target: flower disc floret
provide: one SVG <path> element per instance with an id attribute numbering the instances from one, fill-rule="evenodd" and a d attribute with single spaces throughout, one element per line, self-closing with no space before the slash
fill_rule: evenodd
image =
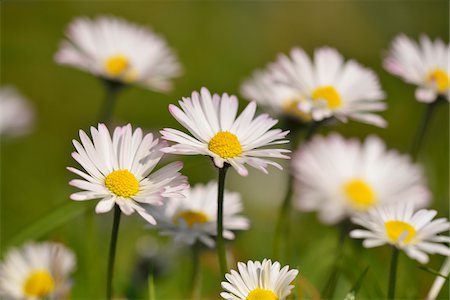
<path id="1" fill-rule="evenodd" d="M 232 158 L 238 156 L 242 153 L 242 147 L 236 135 L 227 131 L 223 131 L 217 133 L 210 141 L 208 144 L 208 149 L 223 158 Z"/>
<path id="2" fill-rule="evenodd" d="M 25 294 L 31 297 L 44 298 L 50 294 L 54 291 L 55 283 L 53 278 L 50 273 L 46 270 L 37 270 L 32 272 L 26 280 L 24 284 L 23 289 Z"/>
<path id="3" fill-rule="evenodd" d="M 105 177 L 105 184 L 108 189 L 117 196 L 125 198 L 131 197 L 135 195 L 139 192 L 139 183 L 136 178 L 132 173 L 127 170 L 123 169 L 124 170 L 117 170 L 112 172 Z"/>

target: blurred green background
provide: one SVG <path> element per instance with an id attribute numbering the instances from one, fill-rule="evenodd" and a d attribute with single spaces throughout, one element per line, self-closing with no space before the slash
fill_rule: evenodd
<path id="1" fill-rule="evenodd" d="M 1 1 L 1 84 L 15 85 L 34 105 L 37 112 L 37 123 L 33 133 L 23 138 L 3 139 L 1 145 L 1 253 L 43 225 L 55 224 L 55 230 L 37 239 L 50 239 L 63 242 L 77 252 L 78 264 L 74 279 L 73 299 L 96 299 L 103 298 L 107 251 L 113 214 L 91 216 L 96 201 L 69 204 L 69 194 L 75 190 L 66 184 L 74 176 L 66 170 L 66 166 L 77 166 L 70 156 L 73 149 L 71 140 L 77 137 L 77 131 L 96 124 L 104 93 L 99 80 L 84 72 L 56 65 L 53 58 L 66 26 L 74 17 L 82 15 L 92 17 L 102 14 L 112 14 L 152 28 L 166 38 L 170 46 L 175 49 L 186 73 L 175 82 L 175 90 L 166 96 L 137 87 L 130 87 L 121 94 L 114 118 L 116 124 L 132 123 L 149 131 L 157 131 L 163 127 L 180 127 L 166 110 L 168 105 L 204 86 L 215 92 L 238 93 L 240 83 L 256 68 L 261 68 L 280 52 L 286 53 L 292 46 L 300 46 L 310 53 L 318 46 L 329 45 L 337 48 L 347 58 L 353 58 L 376 71 L 386 92 L 389 109 L 382 115 L 390 122 L 387 130 L 352 122 L 332 129 L 348 136 L 364 137 L 369 134 L 376 134 L 384 138 L 389 146 L 407 152 L 425 106 L 414 100 L 414 87 L 386 73 L 381 66 L 382 56 L 393 37 L 402 32 L 414 38 L 422 33 L 448 41 L 449 1 L 267 1 L 261 2 L 193 1 Z M 190 252 L 186 248 L 172 249 L 168 241 L 145 229 L 143 220 L 134 216 L 123 219 L 120 231 L 116 272 L 116 295 L 125 298 L 147 298 L 146 270 L 151 266 L 158 271 L 155 280 L 158 299 L 179 299 L 189 295 Z M 258 260 L 271 256 L 271 245 L 277 209 L 284 195 L 287 174 L 274 169 L 267 176 L 253 170 L 246 179 L 231 171 L 227 181 L 227 189 L 242 192 L 246 213 L 253 223 L 250 231 L 239 234 L 235 242 L 229 243 L 237 260 Z M 296 293 L 307 298 L 324 287 L 333 259 L 338 230 L 319 223 L 314 215 L 294 212 L 291 232 L 292 248 L 289 258 L 282 262 L 299 268 L 303 284 L 297 284 Z M 443 104 L 436 112 L 419 159 L 424 166 L 433 196 L 432 207 L 439 210 L 439 215 L 448 217 L 449 181 L 448 104 Z M 350 241 L 345 245 L 344 269 L 335 296 L 340 300 L 367 266 L 371 266 L 360 293 L 361 298 L 382 298 L 386 289 L 389 255 L 388 247 L 364 250 L 359 241 Z M 418 264 L 402 254 L 400 258 L 397 296 L 407 299 L 424 298 L 436 276 L 418 269 Z M 217 299 L 220 288 L 217 262 L 213 252 L 207 250 L 203 257 L 203 298 Z M 182 157 L 185 164 L 184 173 L 189 176 L 191 184 L 215 179 L 215 172 L 208 159 L 201 157 Z M 439 270 L 443 257 L 434 257 L 428 266 Z M 56 226 L 67 215 L 75 215 L 69 222 Z M 448 299 L 448 282 L 441 294 L 442 299 Z"/>

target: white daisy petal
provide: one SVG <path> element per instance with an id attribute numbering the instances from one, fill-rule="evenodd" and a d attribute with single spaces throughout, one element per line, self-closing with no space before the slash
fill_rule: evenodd
<path id="1" fill-rule="evenodd" d="M 280 168 L 280 165 L 265 159 L 255 159 L 259 157 L 278 158 L 288 159 L 287 150 L 283 149 L 259 149 L 263 147 L 289 142 L 285 138 L 288 132 L 277 129 L 270 129 L 278 122 L 267 115 L 261 115 L 255 118 L 256 106 L 255 102 L 249 103 L 242 113 L 236 118 L 238 100 L 235 96 L 212 94 L 206 88 L 202 88 L 201 93 L 193 92 L 191 98 L 184 98 L 179 102 L 181 109 L 173 105 L 168 106 L 171 113 L 192 135 L 192 136 L 174 129 L 167 128 L 161 131 L 162 138 L 177 143 L 171 146 L 163 148 L 163 152 L 167 153 L 191 155 L 197 154 L 211 156 L 217 168 L 223 168 L 226 164 L 232 166 L 241 176 L 245 176 L 249 173 L 244 164 L 254 166 L 267 174 L 265 166 L 270 165 Z"/>
<path id="2" fill-rule="evenodd" d="M 132 130 L 131 125 L 115 128 L 112 138 L 105 125 L 99 123 L 98 128 L 91 128 L 92 141 L 84 131 L 80 131 L 81 144 L 77 141 L 72 142 L 76 149 L 72 156 L 79 162 L 86 172 L 70 167 L 69 170 L 83 178 L 71 180 L 69 184 L 84 191 L 74 193 L 69 197 L 73 200 L 80 201 L 95 199 L 101 199 L 95 209 L 97 213 L 109 212 L 116 203 L 125 215 L 130 215 L 135 211 L 147 221 L 153 223 L 155 219 L 144 210 L 137 202 L 153 205 L 161 204 L 163 199 L 177 195 L 181 198 L 183 191 L 188 188 L 187 179 L 179 173 L 182 166 L 178 161 L 152 172 L 164 154 L 161 149 L 167 146 L 165 141 L 159 142 L 151 133 L 144 136 L 141 129 Z"/>
<path id="3" fill-rule="evenodd" d="M 325 137 L 318 136 L 308 143 L 301 146 L 294 154 L 292 162 L 292 167 L 294 178 L 294 204 L 298 209 L 306 211 L 318 211 L 321 220 L 328 224 L 333 224 L 359 213 L 384 204 L 402 201 L 407 201 L 418 207 L 424 207 L 430 202 L 430 196 L 422 169 L 417 165 L 412 163 L 410 157 L 400 154 L 394 150 L 388 150 L 382 140 L 374 136 L 368 136 L 364 142 L 360 142 L 354 139 L 346 139 L 336 133 Z"/>
<path id="4" fill-rule="evenodd" d="M 416 212 L 412 211 L 413 204 L 410 202 L 398 201 L 370 209 L 368 212 L 360 214 L 351 219 L 353 222 L 364 227 L 368 230 L 353 230 L 349 235 L 354 238 L 364 239 L 363 243 L 364 247 L 374 247 L 386 244 L 390 244 L 404 251 L 407 255 L 423 264 L 428 262 L 428 254 L 440 254 L 446 256 L 450 256 L 450 248 L 446 245 L 441 243 L 449 242 L 449 237 L 438 236 L 437 234 L 443 232 L 447 232 L 450 227 L 450 222 L 444 218 L 432 220 L 436 212 L 431 210 L 427 210 L 423 209 Z"/>
<path id="5" fill-rule="evenodd" d="M 167 199 L 161 206 L 152 206 L 147 209 L 148 214 L 155 218 L 155 222 L 151 223 L 151 227 L 159 230 L 161 234 L 173 236 L 175 240 L 192 245 L 198 240 L 210 248 L 215 245 L 215 237 L 217 233 L 217 182 L 211 182 L 206 185 L 198 184 L 188 191 L 183 198 L 177 197 Z M 224 232 L 225 239 L 234 239 L 233 230 L 244 230 L 249 228 L 249 221 L 245 218 L 239 215 L 243 209 L 241 199 L 239 194 L 233 192 L 225 191 L 224 196 L 224 212 L 223 216 Z"/>
<path id="6" fill-rule="evenodd" d="M 375 73 L 352 60 L 345 62 L 341 54 L 333 48 L 323 47 L 315 50 L 314 58 L 310 59 L 303 50 L 295 48 L 291 52 L 290 57 L 281 54 L 277 61 L 270 64 L 264 71 L 256 71 L 251 79 L 245 81 L 241 88 L 242 94 L 249 100 L 254 100 L 276 113 L 288 116 L 301 122 L 320 121 L 333 116 L 344 123 L 348 118 L 378 126 L 385 126 L 386 121 L 380 117 L 370 117 L 373 121 L 368 121 L 360 116 L 370 115 L 374 112 L 384 110 L 386 106 L 382 101 L 385 97 Z"/>
<path id="7" fill-rule="evenodd" d="M 415 93 L 416 99 L 421 102 L 428 103 L 435 102 L 439 95 L 449 100 L 450 80 L 449 60 L 450 54 L 450 45 L 445 43 L 439 38 L 432 42 L 427 36 L 421 36 L 418 43 L 403 34 L 401 34 L 394 39 L 384 61 L 384 65 L 385 69 L 395 75 L 401 77 L 404 81 L 418 86 Z"/>
<path id="8" fill-rule="evenodd" d="M 148 28 L 141 27 L 119 18 L 107 16 L 100 16 L 93 20 L 83 17 L 77 18 L 69 24 L 66 34 L 67 39 L 62 42 L 59 50 L 55 55 L 55 61 L 60 64 L 67 65 L 89 72 L 115 82 L 130 83 L 136 83 L 154 91 L 166 92 L 172 89 L 171 80 L 182 73 L 182 69 L 173 51 L 167 45 L 165 40 Z"/>
<path id="9" fill-rule="evenodd" d="M 0 264 L 0 295 L 5 299 L 66 299 L 69 295 L 71 287 L 70 273 L 74 272 L 76 259 L 72 251 L 58 243 L 46 242 L 38 243 L 30 242 L 19 248 L 14 248 L 9 250 Z"/>
<path id="10" fill-rule="evenodd" d="M 280 271 L 281 265 L 277 262 L 272 263 L 271 260 L 264 259 L 262 262 L 258 262 L 249 261 L 245 264 L 241 262 L 237 263 L 239 272 L 232 270 L 224 276 L 227 281 L 222 281 L 221 286 L 226 291 L 221 293 L 221 297 L 225 299 L 277 299 L 284 300 L 291 293 L 291 289 L 295 286 L 291 285 L 298 273 L 298 270 L 294 269 L 289 270 L 289 266 L 285 266 Z"/>

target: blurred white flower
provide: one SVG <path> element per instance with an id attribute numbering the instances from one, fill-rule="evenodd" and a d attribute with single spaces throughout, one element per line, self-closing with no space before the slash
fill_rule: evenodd
<path id="1" fill-rule="evenodd" d="M 290 294 L 293 287 L 293 282 L 299 271 L 295 269 L 289 270 L 289 265 L 282 268 L 279 262 L 275 262 L 272 264 L 271 260 L 264 259 L 262 263 L 258 261 L 248 261 L 247 264 L 239 262 L 238 267 L 239 272 L 232 270 L 224 276 L 228 280 L 221 283 L 222 287 L 225 291 L 220 294 L 222 298 L 232 300 L 284 300 Z"/>
<path id="2" fill-rule="evenodd" d="M 156 220 L 139 204 L 162 205 L 165 198 L 176 197 L 183 197 L 183 191 L 188 188 L 187 178 L 179 173 L 182 167 L 182 162 L 175 162 L 163 167 L 152 173 L 154 169 L 164 154 L 160 150 L 168 144 L 164 141 L 160 142 L 150 134 L 143 135 L 142 131 L 139 127 L 133 132 L 131 125 L 115 128 L 112 139 L 107 128 L 104 124 L 99 124 L 97 128 L 91 127 L 92 141 L 84 131 L 79 130 L 81 145 L 78 141 L 72 140 L 77 152 L 72 153 L 73 158 L 82 166 L 85 172 L 71 167 L 67 169 L 83 178 L 70 181 L 70 185 L 77 187 L 83 190 L 72 194 L 70 199 L 78 201 L 101 199 L 95 209 L 97 213 L 104 213 L 110 211 L 116 203 L 125 215 L 130 215 L 135 211 L 147 221 L 154 224 Z"/>
<path id="3" fill-rule="evenodd" d="M 276 62 L 269 64 L 267 70 L 262 73 L 256 73 L 253 79 L 246 82 L 243 88 L 244 95 L 248 98 L 263 103 L 271 102 L 272 106 L 278 106 L 278 109 L 300 117 L 305 113 L 316 122 L 326 118 L 333 117 L 345 122 L 348 118 L 381 127 L 386 127 L 387 123 L 382 117 L 373 113 L 386 110 L 386 103 L 382 101 L 385 97 L 375 73 L 371 70 L 362 66 L 354 60 L 345 61 L 341 54 L 333 48 L 324 47 L 316 50 L 313 61 L 301 48 L 295 48 L 291 50 L 290 56 L 280 55 Z M 262 85 L 268 86 L 261 90 Z M 280 90 L 279 86 L 282 86 L 284 90 Z"/>
<path id="4" fill-rule="evenodd" d="M 28 133 L 32 128 L 34 121 L 34 109 L 27 99 L 22 96 L 16 89 L 10 86 L 0 88 L 0 136 L 8 135 L 9 136 L 19 136 Z"/>
<path id="5" fill-rule="evenodd" d="M 263 70 L 258 70 L 254 72 L 253 76 L 245 81 L 244 82 L 241 87 L 241 92 L 243 96 L 249 100 L 253 100 L 267 109 L 273 114 L 280 116 L 284 115 L 302 122 L 307 122 L 311 121 L 311 115 L 307 112 L 301 111 L 298 107 L 298 103 L 301 101 L 302 97 L 299 91 L 292 87 L 282 84 L 273 80 L 269 71 Z"/>
<path id="6" fill-rule="evenodd" d="M 235 96 L 212 94 L 206 88 L 202 88 L 200 92 L 193 92 L 191 98 L 187 97 L 179 102 L 181 109 L 174 105 L 168 107 L 173 117 L 191 133 L 193 137 L 176 129 L 166 128 L 161 131 L 163 138 L 178 143 L 169 147 L 162 149 L 163 152 L 170 153 L 191 155 L 202 154 L 213 158 L 215 165 L 219 168 L 223 168 L 225 163 L 231 165 L 242 176 L 249 175 L 244 163 L 267 173 L 266 169 L 270 164 L 282 170 L 281 165 L 265 158 L 278 158 L 289 159 L 283 154 L 291 151 L 284 149 L 260 149 L 264 147 L 277 144 L 288 143 L 288 140 L 283 140 L 289 132 L 278 129 L 271 129 L 278 121 L 271 118 L 266 114 L 260 115 L 254 119 L 257 103 L 251 102 L 237 118 L 238 100 Z"/>
<path id="7" fill-rule="evenodd" d="M 80 16 L 70 23 L 66 32 L 67 39 L 62 42 L 59 50 L 55 56 L 56 62 L 78 68 L 111 80 L 127 83 L 136 83 L 149 89 L 164 92 L 172 89 L 172 79 L 181 75 L 182 69 L 174 53 L 168 46 L 164 39 L 147 28 L 136 25 L 122 19 L 110 16 L 100 16 L 93 20 Z"/>
<path id="8" fill-rule="evenodd" d="M 422 170 L 419 166 L 412 163 L 409 156 L 400 154 L 394 150 L 387 150 L 384 141 L 374 136 L 370 136 L 362 143 L 355 139 L 347 140 L 337 134 L 332 134 L 327 137 L 316 137 L 309 143 L 301 147 L 293 156 L 292 166 L 295 180 L 294 187 L 294 204 L 298 209 L 306 211 L 318 211 L 320 220 L 327 224 L 334 224 L 355 213 L 367 210 L 383 203 L 405 201 L 411 202 L 418 207 L 424 207 L 430 201 L 430 194 L 425 184 Z"/>
<path id="9" fill-rule="evenodd" d="M 364 239 L 363 245 L 367 248 L 377 247 L 386 244 L 390 244 L 404 251 L 407 255 L 423 264 L 427 263 L 429 259 L 427 254 L 438 254 L 450 256 L 450 247 L 441 243 L 450 243 L 450 237 L 437 235 L 442 232 L 447 232 L 450 228 L 450 224 L 447 219 L 441 218 L 433 220 L 437 213 L 435 210 L 428 210 L 424 209 L 414 212 L 413 203 L 409 202 L 398 202 L 382 206 L 372 209 L 365 213 L 359 214 L 352 218 L 353 222 L 365 228 L 366 230 L 357 229 L 350 232 L 350 236 L 354 238 Z"/>
<path id="10" fill-rule="evenodd" d="M 163 206 L 150 208 L 150 212 L 155 218 L 157 222 L 156 228 L 158 228 L 161 235 L 168 235 L 173 236 L 175 241 L 180 241 L 192 245 L 198 240 L 209 247 L 214 247 L 215 243 L 214 238 L 217 234 L 217 182 L 211 182 L 206 185 L 198 184 L 187 192 L 186 198 L 171 198 L 166 201 Z M 242 211 L 243 207 L 239 193 L 233 192 L 225 191 L 224 196 L 224 208 L 223 221 L 224 227 L 223 236 L 227 239 L 234 239 L 234 234 L 231 230 L 244 230 L 249 228 L 249 223 L 248 219 L 239 215 Z"/>
<path id="11" fill-rule="evenodd" d="M 0 294 L 3 299 L 65 299 L 69 298 L 71 283 L 69 275 L 74 270 L 76 261 L 73 252 L 62 245 L 57 243 L 45 242 L 41 243 L 29 243 L 25 245 L 20 249 L 14 248 L 9 251 L 0 265 Z"/>
<path id="12" fill-rule="evenodd" d="M 439 95 L 445 96 L 449 101 L 450 81 L 449 59 L 450 55 L 450 45 L 446 44 L 439 38 L 432 42 L 428 36 L 422 35 L 418 43 L 403 34 L 401 34 L 394 39 L 385 59 L 384 64 L 385 69 L 393 74 L 401 77 L 404 81 L 418 86 L 415 95 L 418 101 L 427 103 L 434 102 Z"/>

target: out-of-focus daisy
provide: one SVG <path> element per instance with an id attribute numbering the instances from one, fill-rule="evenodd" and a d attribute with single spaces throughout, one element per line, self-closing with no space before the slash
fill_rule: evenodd
<path id="1" fill-rule="evenodd" d="M 34 110 L 29 101 L 22 96 L 16 89 L 10 86 L 0 88 L 0 135 L 19 136 L 28 133 L 33 125 L 34 117 Z"/>
<path id="2" fill-rule="evenodd" d="M 75 269 L 75 256 L 69 249 L 58 243 L 45 242 L 43 243 L 28 243 L 19 249 L 13 248 L 6 255 L 4 260 L 0 265 L 0 294 L 3 299 L 66 299 L 70 290 L 71 284 L 69 274 Z"/>
<path id="3" fill-rule="evenodd" d="M 154 224 L 155 220 L 140 204 L 162 205 L 164 198 L 175 197 L 183 197 L 182 193 L 188 186 L 186 177 L 178 173 L 182 167 L 182 162 L 175 162 L 161 168 L 155 172 L 152 172 L 164 154 L 160 150 L 168 144 L 153 138 L 152 134 L 143 135 L 142 131 L 139 127 L 133 132 L 131 125 L 115 128 L 112 139 L 105 124 L 99 124 L 97 128 L 91 127 L 92 141 L 84 131 L 80 130 L 80 142 L 73 140 L 76 151 L 72 153 L 73 158 L 82 166 L 85 172 L 69 167 L 69 170 L 83 178 L 70 181 L 70 185 L 77 187 L 83 190 L 72 194 L 70 199 L 78 201 L 101 199 L 95 209 L 97 213 L 104 213 L 110 211 L 116 203 L 124 214 L 129 215 L 135 211 L 150 223 Z"/>
<path id="4" fill-rule="evenodd" d="M 279 116 L 284 115 L 302 122 L 307 122 L 311 121 L 311 117 L 309 113 L 302 111 L 297 107 L 302 98 L 298 90 L 294 88 L 275 81 L 271 76 L 270 72 L 261 70 L 257 70 L 250 79 L 248 79 L 241 85 L 241 92 L 244 96 L 246 98 L 250 100 L 255 100 L 259 104 L 265 107 L 272 113 Z"/>
<path id="5" fill-rule="evenodd" d="M 384 68 L 395 75 L 400 76 L 404 81 L 418 86 L 415 95 L 418 101 L 429 103 L 435 101 L 439 95 L 445 96 L 449 101 L 450 76 L 449 63 L 450 49 L 450 45 L 446 44 L 439 38 L 432 42 L 429 37 L 422 35 L 418 43 L 403 34 L 395 38 L 387 55 L 384 61 Z"/>
<path id="6" fill-rule="evenodd" d="M 293 269 L 289 270 L 289 266 L 281 267 L 279 261 L 272 264 L 271 260 L 264 259 L 262 263 L 258 261 L 248 261 L 247 264 L 239 262 L 238 267 L 239 272 L 233 270 L 225 275 L 227 280 L 221 283 L 222 287 L 226 292 L 221 292 L 221 297 L 225 299 L 236 300 L 283 300 L 290 294 L 293 287 L 292 283 L 297 275 L 299 270 Z"/>
<path id="7" fill-rule="evenodd" d="M 278 129 L 270 129 L 278 122 L 265 114 L 260 115 L 254 119 L 256 103 L 252 101 L 237 118 L 238 100 L 235 96 L 212 94 L 206 88 L 202 88 L 200 93 L 193 92 L 191 98 L 186 97 L 179 101 L 181 109 L 174 105 L 169 106 L 170 112 L 194 137 L 178 130 L 167 128 L 161 131 L 163 138 L 178 143 L 162 149 L 162 152 L 192 155 L 200 154 L 207 155 L 213 158 L 215 165 L 219 168 L 223 168 L 225 163 L 235 168 L 240 175 L 245 176 L 249 173 L 244 165 L 247 164 L 267 173 L 266 167 L 270 164 L 280 169 L 283 167 L 269 159 L 276 158 L 288 159 L 289 157 L 283 153 L 291 152 L 285 149 L 260 149 L 264 147 L 276 144 L 289 143 L 284 139 L 289 132 Z"/>
<path id="8" fill-rule="evenodd" d="M 198 184 L 190 190 L 185 198 L 172 198 L 167 200 L 163 206 L 151 208 L 151 213 L 155 218 L 157 222 L 157 227 L 162 235 L 172 235 L 176 241 L 180 241 L 192 245 L 198 240 L 212 248 L 215 244 L 213 237 L 217 235 L 217 182 L 211 182 L 206 185 Z M 249 221 L 244 217 L 238 215 L 242 210 L 242 205 L 239 193 L 225 191 L 224 200 L 224 227 L 223 236 L 227 239 L 234 239 L 234 234 L 231 230 L 246 230 L 249 226 Z"/>
<path id="9" fill-rule="evenodd" d="M 55 56 L 56 62 L 81 69 L 110 80 L 128 83 L 136 83 L 153 90 L 165 92 L 172 88 L 171 80 L 181 74 L 181 67 L 174 53 L 168 46 L 164 39 L 149 29 L 112 16 L 101 16 L 93 20 L 83 17 L 76 18 L 68 27 L 66 33 L 67 39 L 62 42 L 59 50 Z"/>
<path id="10" fill-rule="evenodd" d="M 279 84 L 284 85 L 298 93 L 281 100 L 275 100 L 283 109 L 296 112 L 291 108 L 296 106 L 299 110 L 310 115 L 314 121 L 318 121 L 333 116 L 342 121 L 346 121 L 348 118 L 382 127 L 386 127 L 386 120 L 372 112 L 384 111 L 387 105 L 381 100 L 385 97 L 375 73 L 369 69 L 352 60 L 345 62 L 341 54 L 333 48 L 324 47 L 316 50 L 312 61 L 302 49 L 296 48 L 292 49 L 289 57 L 285 55 L 280 55 L 277 61 L 269 65 L 268 70 L 271 78 Z M 262 84 L 256 76 L 253 82 L 248 83 L 246 95 L 254 97 L 259 97 L 255 92 L 249 93 L 251 84 L 255 90 Z"/>
<path id="11" fill-rule="evenodd" d="M 407 255 L 423 264 L 427 263 L 429 259 L 427 254 L 438 254 L 450 256 L 450 248 L 446 245 L 440 243 L 450 243 L 450 237 L 437 235 L 442 232 L 447 232 L 450 228 L 450 224 L 447 219 L 441 218 L 433 220 L 437 213 L 435 210 L 428 210 L 424 209 L 414 212 L 413 203 L 409 202 L 401 202 L 374 208 L 365 213 L 359 214 L 352 218 L 353 222 L 365 228 L 366 230 L 357 229 L 350 232 L 350 237 L 364 239 L 363 245 L 368 248 L 380 246 L 386 244 L 390 244 L 404 251 Z"/>
<path id="12" fill-rule="evenodd" d="M 294 156 L 292 163 L 295 180 L 295 205 L 298 209 L 308 211 L 318 211 L 320 220 L 329 224 L 336 223 L 355 213 L 364 211 L 383 203 L 405 201 L 413 203 L 418 207 L 422 207 L 428 203 L 430 197 L 428 189 L 425 185 L 421 168 L 413 163 L 407 155 L 402 155 L 394 150 L 387 150 L 383 141 L 375 136 L 370 136 L 362 143 L 355 139 L 347 140 L 336 134 L 332 134 L 327 137 L 316 137 L 309 143 L 301 147 Z"/>

